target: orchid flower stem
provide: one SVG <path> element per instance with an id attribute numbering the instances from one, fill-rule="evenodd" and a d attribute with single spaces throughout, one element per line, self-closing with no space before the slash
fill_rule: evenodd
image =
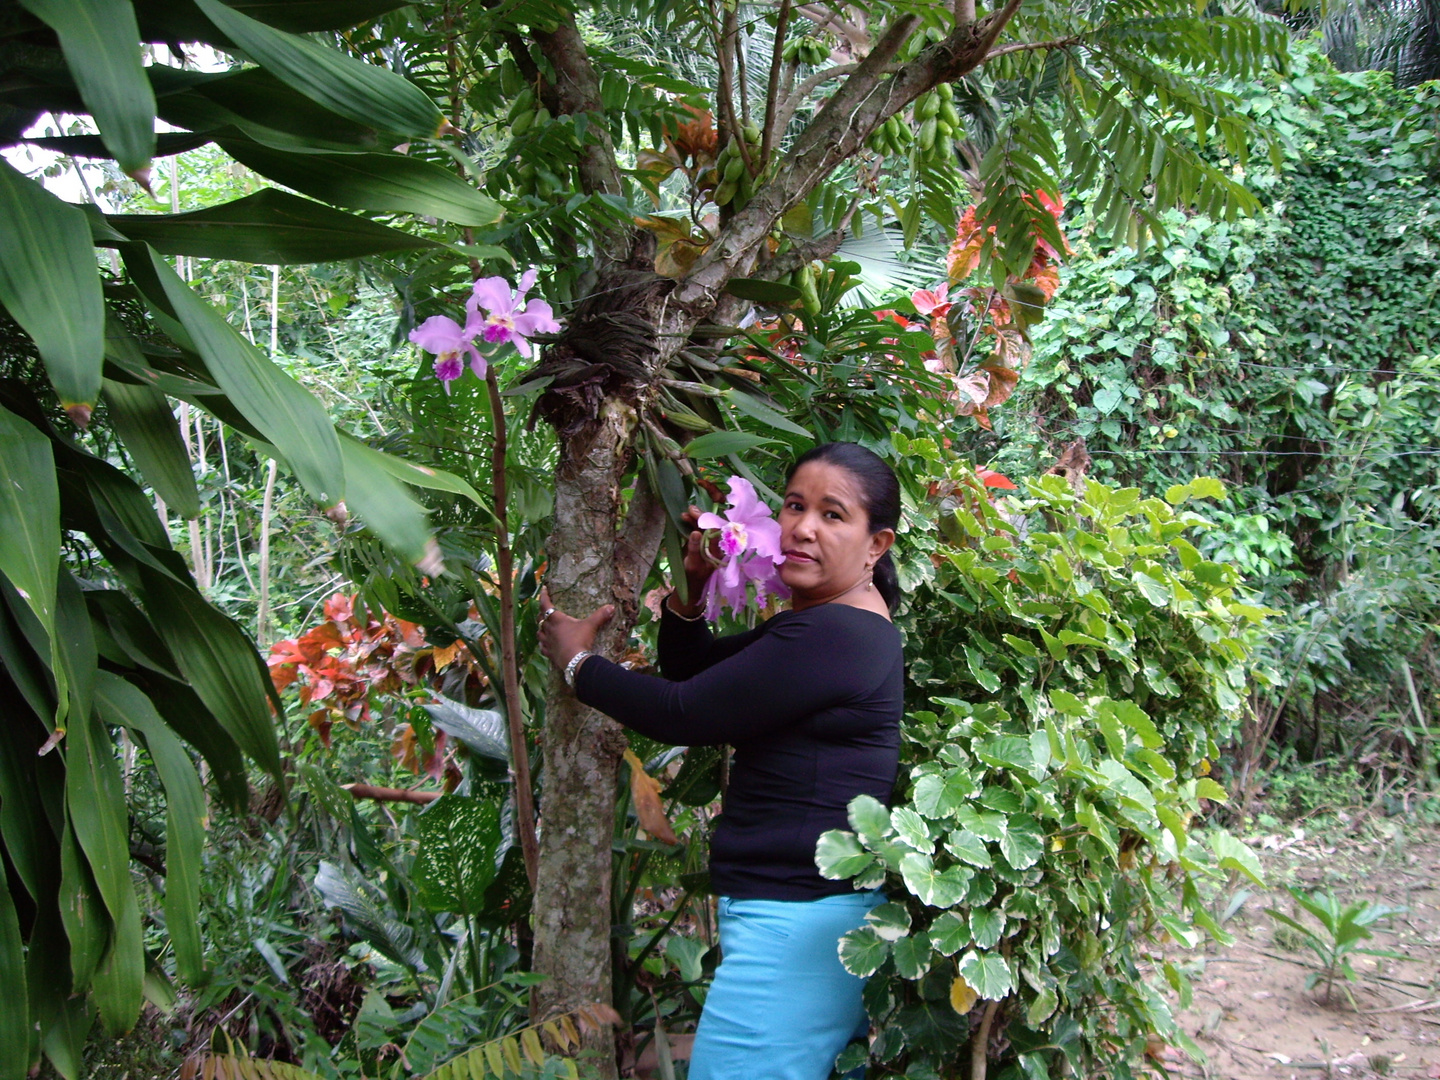
<path id="1" fill-rule="evenodd" d="M 500 612 L 500 638 L 504 699 L 511 746 L 511 769 L 515 793 L 516 825 L 528 878 L 532 891 L 536 885 L 538 869 L 538 849 L 533 790 L 522 708 L 522 696 L 518 673 L 512 552 L 508 527 L 506 459 L 508 450 L 506 420 L 496 369 L 493 364 L 487 371 L 485 380 L 489 398 L 494 436 L 492 447 L 492 489 L 495 521 Z"/>

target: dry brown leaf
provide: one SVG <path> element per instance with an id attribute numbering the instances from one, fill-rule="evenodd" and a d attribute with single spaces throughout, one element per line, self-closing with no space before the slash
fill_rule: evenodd
<path id="1" fill-rule="evenodd" d="M 462 639 L 457 638 L 451 645 L 434 648 L 432 652 L 432 660 L 436 671 L 442 671 L 454 661 L 464 647 Z"/>
<path id="2" fill-rule="evenodd" d="M 631 768 L 631 792 L 637 815 L 643 829 L 657 840 L 673 845 L 679 843 L 665 814 L 660 796 L 661 784 L 645 772 L 643 764 L 631 749 L 624 752 L 624 758 Z"/>

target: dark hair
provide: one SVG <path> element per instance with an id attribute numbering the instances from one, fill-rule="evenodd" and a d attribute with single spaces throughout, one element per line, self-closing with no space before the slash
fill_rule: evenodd
<path id="1" fill-rule="evenodd" d="M 812 462 L 823 462 L 842 467 L 855 478 L 859 486 L 872 535 L 886 529 L 896 529 L 899 522 L 901 503 L 899 483 L 891 467 L 880 457 L 865 447 L 852 442 L 833 442 L 817 445 L 796 459 L 786 477 L 786 487 L 801 467 Z M 900 598 L 898 575 L 889 550 L 873 567 L 873 583 L 890 609 L 894 611 Z"/>

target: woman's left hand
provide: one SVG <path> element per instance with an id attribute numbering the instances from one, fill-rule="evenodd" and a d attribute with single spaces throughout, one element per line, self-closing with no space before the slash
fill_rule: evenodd
<path id="1" fill-rule="evenodd" d="M 576 619 L 555 609 L 548 594 L 548 589 L 542 587 L 539 598 L 541 612 L 538 635 L 541 652 L 562 672 L 573 657 L 581 651 L 591 650 L 598 632 L 614 616 L 614 605 L 606 605 L 597 609 L 584 619 Z"/>

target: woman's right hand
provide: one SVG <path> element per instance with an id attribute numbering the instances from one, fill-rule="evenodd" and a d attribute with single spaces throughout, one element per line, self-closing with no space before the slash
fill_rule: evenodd
<path id="1" fill-rule="evenodd" d="M 720 556 L 718 550 L 713 548 L 711 553 L 715 561 L 707 557 L 703 548 L 705 534 L 696 528 L 701 511 L 692 504 L 681 517 L 681 522 L 690 529 L 684 556 L 684 570 L 686 575 L 688 603 L 681 604 L 678 594 L 673 593 L 667 602 L 676 613 L 688 618 L 695 618 L 702 609 L 700 598 Z"/>

